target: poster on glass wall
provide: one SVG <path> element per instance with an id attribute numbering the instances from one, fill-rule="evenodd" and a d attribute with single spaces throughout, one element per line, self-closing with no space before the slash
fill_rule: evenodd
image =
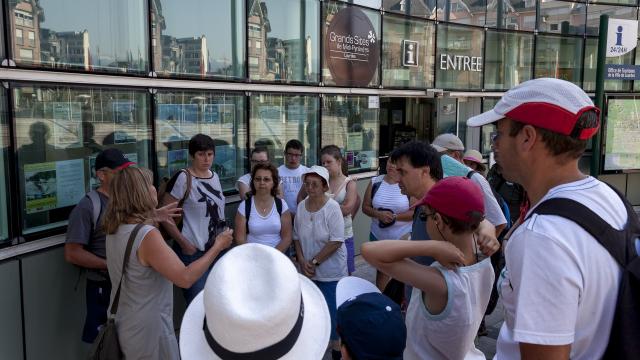
<path id="1" fill-rule="evenodd" d="M 135 101 L 118 101 L 112 103 L 113 111 L 113 115 L 115 124 L 122 124 L 127 125 L 134 124 Z"/>
<path id="2" fill-rule="evenodd" d="M 613 98 L 608 100 L 608 111 L 606 123 L 606 139 L 604 171 L 627 170 L 636 170 L 640 169 L 640 132 L 640 98 Z"/>
<path id="3" fill-rule="evenodd" d="M 83 142 L 81 126 L 82 116 L 81 103 L 77 102 L 52 102 L 53 134 L 53 143 L 56 148 L 75 148 L 82 147 Z"/>
<path id="4" fill-rule="evenodd" d="M 24 173 L 25 203 L 26 213 L 30 214 L 57 208 L 71 206 L 77 203 L 85 194 L 84 183 L 84 176 L 78 176 L 83 173 L 83 158 L 63 161 L 29 164 L 24 165 Z"/>

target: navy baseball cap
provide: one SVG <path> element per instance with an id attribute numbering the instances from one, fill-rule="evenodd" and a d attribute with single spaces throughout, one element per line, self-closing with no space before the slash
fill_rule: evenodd
<path id="1" fill-rule="evenodd" d="M 388 297 L 380 293 L 378 289 L 369 282 L 360 278 L 346 277 L 338 282 L 337 295 L 337 330 L 341 340 L 346 346 L 350 354 L 358 360 L 402 359 L 406 343 L 406 328 L 400 307 Z"/>
<path id="2" fill-rule="evenodd" d="M 135 163 L 126 158 L 124 154 L 119 149 L 113 148 L 107 148 L 99 153 L 96 158 L 95 165 L 95 171 L 99 170 L 103 168 L 108 168 L 114 170 L 120 170 L 127 167 L 135 164 Z"/>

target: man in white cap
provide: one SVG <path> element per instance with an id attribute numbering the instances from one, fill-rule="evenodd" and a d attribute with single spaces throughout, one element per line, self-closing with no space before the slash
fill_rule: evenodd
<path id="1" fill-rule="evenodd" d="M 506 227 L 507 221 L 498 203 L 488 182 L 483 175 L 475 171 L 463 163 L 464 145 L 460 139 L 455 135 L 450 133 L 441 134 L 435 138 L 431 145 L 435 149 L 442 154 L 441 159 L 444 177 L 455 176 L 466 176 L 479 185 L 483 192 L 486 219 L 495 227 L 496 236 L 499 236 Z"/>
<path id="2" fill-rule="evenodd" d="M 511 235 L 505 250 L 506 267 L 501 275 L 500 292 L 505 311 L 505 319 L 497 343 L 496 359 L 600 359 L 606 349 L 613 320 L 621 273 L 621 268 L 604 247 L 578 224 L 560 216 L 532 214 L 541 202 L 554 198 L 569 198 L 591 209 L 613 228 L 622 229 L 627 221 L 627 212 L 621 198 L 607 185 L 581 172 L 577 164 L 586 147 L 587 141 L 599 128 L 598 110 L 585 92 L 572 83 L 557 79 L 542 78 L 528 81 L 508 91 L 492 110 L 469 119 L 467 125 L 475 127 L 496 122 L 497 132 L 493 139 L 496 159 L 501 166 L 506 179 L 523 185 L 531 200 L 531 208 L 524 221 Z"/>

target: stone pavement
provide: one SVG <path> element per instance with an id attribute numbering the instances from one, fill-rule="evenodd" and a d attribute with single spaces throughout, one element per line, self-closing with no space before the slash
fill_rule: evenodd
<path id="1" fill-rule="evenodd" d="M 478 349 L 484 353 L 487 359 L 491 359 L 495 354 L 496 340 L 498 336 L 503 320 L 502 316 L 503 312 L 502 304 L 499 302 L 493 313 L 484 320 L 488 331 L 488 336 L 484 336 L 476 339 L 476 345 Z M 361 256 L 356 256 L 355 262 L 356 264 L 356 272 L 352 275 L 357 276 L 372 282 L 375 282 L 375 269 L 368 264 Z M 322 359 L 325 360 L 331 360 L 331 355 L 329 350 Z"/>

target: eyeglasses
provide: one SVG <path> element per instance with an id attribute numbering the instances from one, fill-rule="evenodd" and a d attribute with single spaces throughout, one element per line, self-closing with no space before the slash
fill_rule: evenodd
<path id="1" fill-rule="evenodd" d="M 490 140 L 492 144 L 495 144 L 499 139 L 501 135 L 500 132 L 496 132 L 498 131 L 490 133 Z"/>
<path id="2" fill-rule="evenodd" d="M 302 153 L 294 153 L 286 152 L 285 155 L 289 157 L 296 158 L 298 158 L 302 156 Z"/>
<path id="3" fill-rule="evenodd" d="M 304 182 L 304 186 L 308 188 L 318 188 L 322 186 L 322 183 L 320 182 L 310 182 L 306 181 L 308 182 Z"/>
<path id="4" fill-rule="evenodd" d="M 429 217 L 435 218 L 436 211 L 435 213 L 435 211 L 431 213 L 423 212 L 422 211 L 419 215 L 420 220 L 424 222 L 426 222 Z"/>
<path id="5" fill-rule="evenodd" d="M 265 164 L 269 162 L 268 160 L 255 160 L 251 159 L 250 162 L 253 164 L 265 163 Z"/>
<path id="6" fill-rule="evenodd" d="M 253 180 L 256 182 L 260 183 L 261 182 L 267 183 L 272 181 L 272 178 L 270 177 L 255 177 Z"/>

